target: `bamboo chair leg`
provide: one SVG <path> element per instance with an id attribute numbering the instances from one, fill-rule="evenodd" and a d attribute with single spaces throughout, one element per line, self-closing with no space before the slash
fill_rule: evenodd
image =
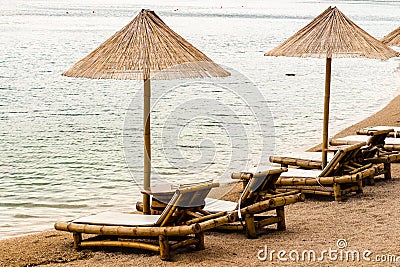
<path id="1" fill-rule="evenodd" d="M 334 183 L 333 186 L 334 191 L 334 195 L 335 201 L 339 202 L 342 201 L 341 187 L 339 183 Z"/>
<path id="2" fill-rule="evenodd" d="M 362 194 L 363 192 L 363 182 L 361 178 L 357 183 L 358 185 L 358 189 L 356 193 L 358 194 Z"/>
<path id="3" fill-rule="evenodd" d="M 364 180 L 363 185 L 364 186 L 374 186 L 375 184 L 375 182 L 374 175 L 367 177 L 362 180 Z"/>
<path id="4" fill-rule="evenodd" d="M 82 234 L 80 233 L 73 233 L 73 237 L 74 243 L 73 247 L 74 249 L 78 249 L 80 246 L 82 239 Z"/>
<path id="5" fill-rule="evenodd" d="M 196 250 L 203 250 L 205 249 L 204 240 L 204 232 L 199 232 L 201 233 L 196 233 L 195 236 L 198 241 L 198 243 L 196 245 Z"/>
<path id="6" fill-rule="evenodd" d="M 370 186 L 374 186 L 375 184 L 375 180 L 373 176 L 372 176 L 368 178 L 369 180 L 369 182 Z"/>
<path id="7" fill-rule="evenodd" d="M 256 229 L 255 225 L 254 216 L 253 214 L 246 214 L 245 219 L 246 230 L 245 233 L 247 238 L 252 239 L 256 239 L 257 237 Z"/>
<path id="8" fill-rule="evenodd" d="M 277 207 L 276 210 L 277 218 L 278 216 L 281 220 L 277 223 L 277 229 L 280 230 L 285 230 L 286 228 L 285 218 L 285 214 L 284 207 Z"/>
<path id="9" fill-rule="evenodd" d="M 242 188 L 241 192 L 243 192 L 244 191 L 246 187 L 248 182 L 250 181 L 247 180 L 242 180 Z"/>
<path id="10" fill-rule="evenodd" d="M 169 249 L 168 238 L 166 236 L 162 235 L 159 236 L 160 255 L 161 260 L 169 260 L 170 258 L 170 253 Z"/>
<path id="11" fill-rule="evenodd" d="M 386 180 L 390 180 L 392 178 L 391 175 L 391 164 L 389 163 L 384 163 L 384 177 Z"/>

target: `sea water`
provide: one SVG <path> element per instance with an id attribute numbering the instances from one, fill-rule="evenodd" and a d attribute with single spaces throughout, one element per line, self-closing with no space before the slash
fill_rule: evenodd
<path id="1" fill-rule="evenodd" d="M 268 153 L 279 153 L 291 150 L 304 150 L 320 142 L 322 124 L 325 59 L 265 57 L 264 53 L 275 47 L 313 19 L 330 5 L 335 5 L 352 20 L 375 37 L 380 38 L 398 26 L 399 1 L 227 1 L 111 1 L 100 0 L 78 1 L 3 0 L 0 6 L 0 239 L 50 229 L 55 221 L 70 219 L 80 215 L 106 210 L 131 211 L 140 196 L 143 159 L 142 136 L 142 81 L 96 80 L 65 77 L 61 74 L 132 20 L 142 8 L 152 9 L 175 31 L 212 59 L 230 71 L 233 77 L 202 80 L 152 81 L 152 144 L 154 183 L 167 180 L 176 183 L 209 179 L 228 182 L 230 172 L 266 164 Z M 332 68 L 330 135 L 375 112 L 399 93 L 399 58 L 386 61 L 351 58 L 347 59 L 333 59 Z"/>

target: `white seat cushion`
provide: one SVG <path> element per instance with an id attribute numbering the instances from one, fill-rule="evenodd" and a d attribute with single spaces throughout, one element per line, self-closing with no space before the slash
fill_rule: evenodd
<path id="1" fill-rule="evenodd" d="M 374 126 L 370 127 L 362 128 L 365 130 L 374 130 L 372 131 L 387 130 L 392 129 L 396 132 L 400 132 L 400 127 L 386 126 Z"/>
<path id="2" fill-rule="evenodd" d="M 351 135 L 343 137 L 335 139 L 339 141 L 343 141 L 360 142 L 367 142 L 369 140 L 370 136 L 366 135 Z"/>
<path id="3" fill-rule="evenodd" d="M 236 209 L 238 204 L 237 202 L 228 201 L 210 198 L 206 198 L 205 201 L 205 206 L 203 209 L 211 213 L 214 213 L 226 211 L 232 211 Z"/>
<path id="4" fill-rule="evenodd" d="M 385 137 L 385 144 L 388 145 L 400 145 L 400 138 L 387 137 L 386 139 Z"/>
<path id="5" fill-rule="evenodd" d="M 149 215 L 135 214 L 116 212 L 103 212 L 101 213 L 87 216 L 76 219 L 71 222 L 75 223 L 79 223 L 101 225 L 125 226 L 154 226 L 161 215 Z"/>
<path id="6" fill-rule="evenodd" d="M 322 171 L 313 169 L 311 170 L 302 169 L 292 168 L 288 168 L 288 170 L 287 172 L 283 172 L 280 176 L 286 178 L 318 178 Z"/>
<path id="7" fill-rule="evenodd" d="M 369 140 L 370 136 L 366 135 L 351 135 L 349 136 L 344 137 L 340 138 L 338 138 L 335 140 L 342 141 L 361 142 L 366 142 Z M 399 145 L 400 143 L 400 138 L 387 137 L 386 139 L 385 137 L 385 144 L 390 145 Z"/>

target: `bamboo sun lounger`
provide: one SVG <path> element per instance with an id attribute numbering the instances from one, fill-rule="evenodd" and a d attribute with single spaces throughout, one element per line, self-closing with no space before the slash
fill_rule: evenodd
<path id="1" fill-rule="evenodd" d="M 231 231 L 244 231 L 247 238 L 257 238 L 257 233 L 264 229 L 267 225 L 277 224 L 277 230 L 286 230 L 284 206 L 301 201 L 304 201 L 304 195 L 297 190 L 293 190 L 285 193 L 279 193 L 275 191 L 275 183 L 281 174 L 286 171 L 286 167 L 267 171 L 255 173 L 242 172 L 232 174 L 232 179 L 242 179 L 246 184 L 238 202 L 234 202 L 215 199 L 210 198 L 206 198 L 206 203 L 204 209 L 209 214 L 217 214 L 223 211 L 232 211 L 236 210 L 237 215 L 234 222 L 228 223 L 217 227 L 216 229 Z M 269 211 L 275 211 L 276 215 L 265 214 Z"/>
<path id="2" fill-rule="evenodd" d="M 322 156 L 321 152 L 297 152 L 295 153 L 291 153 L 284 155 L 278 155 L 270 156 L 269 159 L 271 163 L 279 164 L 283 167 L 298 167 L 306 169 L 317 169 L 322 170 Z M 345 171 L 344 167 L 345 168 L 349 168 L 352 170 L 353 167 L 360 167 L 361 158 L 360 151 L 366 143 L 360 142 L 352 145 L 354 146 L 345 145 L 329 147 L 327 157 L 329 163 L 333 158 L 334 160 L 335 153 L 341 150 L 345 150 L 347 152 L 342 156 L 341 161 L 346 163 L 339 166 L 341 168 L 336 170 L 336 173 Z"/>
<path id="3" fill-rule="evenodd" d="M 389 149 L 392 146 L 387 146 L 386 143 L 388 139 L 398 140 L 400 145 L 400 138 L 387 138 L 388 134 L 393 133 L 393 129 L 383 129 L 379 128 L 372 130 L 367 131 L 363 129 L 360 131 L 363 131 L 363 135 L 357 135 L 354 137 L 360 137 L 367 140 L 367 148 L 362 149 L 361 158 L 365 164 L 372 163 L 377 165 L 377 169 L 376 176 L 383 174 L 385 179 L 391 179 L 391 163 L 400 163 L 400 152 Z M 339 144 L 343 145 L 342 139 L 338 139 L 334 140 L 330 140 L 332 144 Z M 346 140 L 352 140 L 350 138 Z M 370 181 L 373 183 L 373 180 Z"/>
<path id="4" fill-rule="evenodd" d="M 361 165 L 356 161 L 362 147 L 366 146 L 366 142 L 339 148 L 325 168 L 321 170 L 313 169 L 303 169 L 308 166 L 301 166 L 304 168 L 288 168 L 288 172 L 282 173 L 276 183 L 278 191 L 285 191 L 297 189 L 306 194 L 312 194 L 329 196 L 333 196 L 336 201 L 342 201 L 342 196 L 351 192 L 360 193 L 362 192 L 362 183 L 364 179 L 375 176 L 376 168 L 370 163 L 366 165 Z M 282 165 L 293 165 L 292 158 L 291 161 L 283 162 Z"/>
<path id="5" fill-rule="evenodd" d="M 339 138 L 333 139 L 330 140 L 330 145 L 336 146 L 339 145 L 349 145 L 361 142 L 368 142 L 370 138 L 370 135 L 379 133 L 380 132 L 385 130 L 380 130 L 379 132 L 377 131 L 373 131 L 375 132 L 369 131 L 367 136 L 367 134 L 365 134 L 351 135 Z M 384 148 L 388 150 L 395 151 L 400 151 L 400 138 L 390 137 L 386 137 L 384 140 Z"/>
<path id="6" fill-rule="evenodd" d="M 363 160 L 367 163 L 372 163 L 377 164 L 377 175 L 384 174 L 384 178 L 388 180 L 392 178 L 391 173 L 391 163 L 400 163 L 400 152 L 387 149 L 385 145 L 387 137 L 390 133 L 398 134 L 392 130 L 394 129 L 379 130 L 375 129 L 367 133 L 371 136 L 368 142 L 368 147 L 362 151 L 362 156 Z"/>
<path id="7" fill-rule="evenodd" d="M 112 246 L 142 249 L 159 252 L 161 260 L 166 260 L 170 259 L 170 251 L 183 247 L 194 245 L 197 250 L 204 249 L 204 231 L 214 228 L 220 225 L 228 223 L 234 220 L 235 215 L 223 212 L 206 216 L 204 214 L 199 218 L 196 213 L 204 203 L 204 198 L 212 188 L 219 185 L 215 183 L 209 184 L 202 184 L 190 187 L 182 188 L 178 188 L 174 193 L 161 215 L 150 215 L 126 213 L 114 212 L 105 212 L 80 218 L 66 222 L 55 222 L 55 229 L 73 233 L 74 248 L 89 247 L 101 247 Z M 83 240 L 81 234 L 93 234 L 97 236 Z M 194 216 L 196 220 L 191 220 Z"/>

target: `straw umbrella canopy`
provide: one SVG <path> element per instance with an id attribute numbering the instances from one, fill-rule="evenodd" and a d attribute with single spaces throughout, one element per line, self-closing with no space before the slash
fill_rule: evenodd
<path id="1" fill-rule="evenodd" d="M 267 56 L 309 57 L 326 58 L 326 69 L 325 86 L 324 109 L 322 155 L 323 166 L 326 166 L 327 160 L 328 134 L 329 108 L 331 71 L 331 62 L 333 57 L 341 58 L 344 57 L 361 57 L 385 60 L 398 55 L 397 52 L 389 48 L 363 30 L 348 18 L 336 7 L 329 7 L 307 25 L 281 44 L 264 55 Z"/>
<path id="2" fill-rule="evenodd" d="M 400 27 L 398 27 L 398 28 L 394 30 L 385 36 L 380 40 L 381 42 L 389 46 L 400 46 Z"/>
<path id="3" fill-rule="evenodd" d="M 79 61 L 62 75 L 73 77 L 79 77 L 101 79 L 122 79 L 144 80 L 144 114 L 143 118 L 144 132 L 144 189 L 149 191 L 150 187 L 151 161 L 150 130 L 150 79 L 169 79 L 215 77 L 225 77 L 231 74 L 225 70 L 168 27 L 153 11 L 143 9 L 133 20 L 103 43 L 91 53 Z M 144 212 L 149 212 L 149 195 L 143 195 Z"/>

